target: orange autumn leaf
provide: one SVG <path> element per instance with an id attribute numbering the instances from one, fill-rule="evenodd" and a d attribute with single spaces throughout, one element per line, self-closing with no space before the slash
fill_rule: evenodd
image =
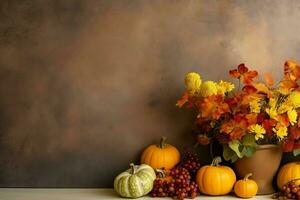
<path id="1" fill-rule="evenodd" d="M 223 96 L 219 95 L 213 95 L 205 98 L 203 100 L 199 105 L 199 108 L 201 112 L 200 114 L 202 118 L 209 118 L 210 116 L 214 119 L 219 119 L 223 113 L 224 113 L 229 111 L 229 107 L 228 104 L 223 101 Z"/>
<path id="2" fill-rule="evenodd" d="M 247 92 L 245 93 L 251 94 L 257 92 L 257 90 L 254 86 L 250 85 L 245 85 L 242 89 L 242 91 Z"/>
<path id="3" fill-rule="evenodd" d="M 300 79 L 300 68 L 296 62 L 291 60 L 289 60 L 285 62 L 284 67 L 284 73 L 286 78 L 294 81 L 295 80 L 296 80 Z"/>
<path id="4" fill-rule="evenodd" d="M 280 83 L 279 88 L 281 92 L 286 93 L 293 89 L 297 88 L 298 86 L 298 85 L 295 81 L 291 80 L 282 80 Z"/>
<path id="5" fill-rule="evenodd" d="M 255 83 L 254 86 L 257 90 L 257 93 L 266 94 L 268 97 L 272 97 L 272 93 L 266 85 L 262 83 Z"/>
<path id="6" fill-rule="evenodd" d="M 270 87 L 274 85 L 274 81 L 271 73 L 265 73 L 264 78 L 267 85 L 268 86 Z"/>
<path id="7" fill-rule="evenodd" d="M 238 114 L 233 117 L 235 118 L 231 120 L 222 124 L 220 128 L 220 132 L 223 133 L 229 134 L 231 139 L 233 140 L 236 139 L 241 139 L 241 137 L 245 134 L 246 134 L 247 129 L 248 125 L 247 119 L 242 115 Z"/>
<path id="8" fill-rule="evenodd" d="M 237 69 L 231 70 L 229 71 L 229 75 L 235 78 L 237 78 L 241 80 L 244 84 L 249 85 L 252 83 L 254 78 L 257 77 L 258 74 L 257 71 L 253 70 L 254 71 L 249 71 L 247 67 L 246 67 L 244 63 L 243 63 L 239 65 Z"/>
<path id="9" fill-rule="evenodd" d="M 257 77 L 258 74 L 257 71 L 248 71 L 250 72 L 246 72 L 242 77 L 242 79 L 241 79 L 244 84 L 250 84 L 252 83 L 254 78 Z"/>
<path id="10" fill-rule="evenodd" d="M 289 120 L 287 115 L 285 114 L 281 114 L 283 115 L 278 115 L 276 118 L 277 121 L 283 125 L 287 127 L 288 125 L 289 127 Z"/>
<path id="11" fill-rule="evenodd" d="M 245 118 L 247 119 L 248 125 L 249 126 L 257 123 L 257 116 L 259 116 L 255 113 L 249 113 L 251 114 L 246 114 Z"/>
<path id="12" fill-rule="evenodd" d="M 177 101 L 176 106 L 180 107 L 180 108 L 186 103 L 189 101 L 189 95 L 186 91 L 186 93 L 184 93 L 182 97 Z"/>

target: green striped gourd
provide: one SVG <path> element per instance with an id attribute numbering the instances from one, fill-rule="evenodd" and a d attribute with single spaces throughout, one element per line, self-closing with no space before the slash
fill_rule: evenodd
<path id="1" fill-rule="evenodd" d="M 116 177 L 114 181 L 114 188 L 115 190 L 120 196 L 128 198 L 137 198 L 143 196 L 147 194 L 151 191 L 153 187 L 153 183 L 156 178 L 156 175 L 154 169 L 150 167 L 151 166 L 145 164 L 139 165 L 130 164 L 131 168 L 124 172 L 123 172 Z"/>

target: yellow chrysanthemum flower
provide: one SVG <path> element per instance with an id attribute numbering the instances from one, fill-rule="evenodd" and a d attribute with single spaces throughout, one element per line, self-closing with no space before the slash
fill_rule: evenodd
<path id="1" fill-rule="evenodd" d="M 254 100 L 250 101 L 249 105 L 250 107 L 250 111 L 256 113 L 260 113 L 261 106 L 260 103 L 259 99 L 252 99 Z"/>
<path id="2" fill-rule="evenodd" d="M 292 109 L 287 112 L 287 113 L 290 124 L 293 125 L 296 123 L 297 123 L 297 116 L 298 118 L 297 113 L 295 109 Z"/>
<path id="3" fill-rule="evenodd" d="M 249 128 L 250 132 L 257 134 L 255 135 L 255 139 L 258 140 L 264 138 L 264 133 L 265 135 L 266 131 L 261 125 L 255 124 L 256 125 L 251 125 Z"/>
<path id="4" fill-rule="evenodd" d="M 269 101 L 269 106 L 270 108 L 274 108 L 276 106 L 277 100 L 274 98 L 270 98 Z"/>
<path id="5" fill-rule="evenodd" d="M 218 84 L 217 87 L 218 85 L 218 94 L 224 94 L 231 91 L 235 88 L 234 84 L 232 84 L 232 83 L 221 80 Z"/>
<path id="6" fill-rule="evenodd" d="M 218 91 L 217 83 L 213 81 L 204 81 L 206 82 L 202 83 L 200 90 L 200 92 L 201 96 L 205 97 L 213 95 L 216 95 Z"/>
<path id="7" fill-rule="evenodd" d="M 276 108 L 266 108 L 265 112 L 266 110 L 266 113 L 271 117 L 269 118 L 275 119 L 278 115 Z"/>
<path id="8" fill-rule="evenodd" d="M 272 129 L 276 134 L 278 138 L 283 139 L 286 135 L 287 137 L 288 132 L 286 131 L 288 131 L 287 127 L 280 124 L 277 124 L 275 128 Z"/>
<path id="9" fill-rule="evenodd" d="M 270 98 L 269 101 L 269 107 L 265 110 L 266 112 L 270 117 L 271 118 L 273 119 L 276 118 L 277 114 L 278 115 L 276 107 L 276 99 L 272 98 Z"/>
<path id="10" fill-rule="evenodd" d="M 194 94 L 194 93 L 199 91 L 200 90 L 202 81 L 200 76 L 199 74 L 194 72 L 189 72 L 191 73 L 186 74 L 185 79 L 185 83 L 186 87 L 189 92 L 189 93 Z"/>
<path id="11" fill-rule="evenodd" d="M 292 109 L 293 107 L 293 105 L 290 99 L 289 98 L 287 99 L 281 104 L 277 110 L 278 114 L 281 114 L 286 112 Z"/>
<path id="12" fill-rule="evenodd" d="M 300 92 L 296 91 L 292 92 L 289 96 L 289 99 L 293 105 L 295 107 L 293 108 L 297 108 L 300 107 Z"/>

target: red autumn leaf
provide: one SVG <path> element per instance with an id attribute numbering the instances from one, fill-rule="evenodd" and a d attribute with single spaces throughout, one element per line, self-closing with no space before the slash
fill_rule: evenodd
<path id="1" fill-rule="evenodd" d="M 272 128 L 276 126 L 277 123 L 276 120 L 272 119 L 265 119 L 262 123 L 262 125 L 266 131 L 268 133 L 266 134 L 272 135 L 273 133 Z"/>
<path id="2" fill-rule="evenodd" d="M 286 140 L 283 144 L 282 148 L 284 152 L 291 152 L 294 148 L 294 140 Z"/>
<path id="3" fill-rule="evenodd" d="M 229 75 L 233 77 L 234 78 L 239 78 L 240 76 L 240 74 L 237 69 L 233 69 L 235 70 L 231 70 L 229 71 Z"/>
<path id="4" fill-rule="evenodd" d="M 269 87 L 274 85 L 274 81 L 271 73 L 265 73 L 264 77 L 265 79 L 265 83 L 266 81 L 267 86 L 269 86 Z"/>
<path id="5" fill-rule="evenodd" d="M 296 139 L 296 140 L 300 138 L 300 129 L 296 126 L 294 126 L 290 128 L 290 136 L 289 134 L 290 138 L 291 139 Z"/>
<path id="6" fill-rule="evenodd" d="M 240 64 L 238 67 L 238 69 L 231 70 L 229 71 L 229 75 L 233 77 L 233 78 L 237 78 L 241 80 L 244 84 L 248 85 L 252 83 L 254 78 L 258 75 L 257 71 L 253 70 L 254 71 L 249 71 L 245 64 Z"/>
<path id="7" fill-rule="evenodd" d="M 176 106 L 180 107 L 180 108 L 186 103 L 189 101 L 189 94 L 188 93 L 184 93 L 182 97 L 177 101 Z"/>
<path id="8" fill-rule="evenodd" d="M 300 148 L 300 141 L 298 140 L 295 142 L 294 143 L 293 149 L 297 149 Z"/>
<path id="9" fill-rule="evenodd" d="M 244 63 L 243 63 L 239 65 L 238 66 L 238 71 L 240 74 L 244 74 L 244 73 L 248 72 L 248 68 L 246 67 Z"/>
<path id="10" fill-rule="evenodd" d="M 243 91 L 249 94 L 255 93 L 257 90 L 254 86 L 250 85 L 246 85 L 242 88 L 242 92 Z"/>
<path id="11" fill-rule="evenodd" d="M 258 73 L 257 71 L 249 71 L 245 73 L 244 73 L 241 79 L 244 84 L 250 84 L 252 83 L 254 78 L 257 77 Z"/>
<path id="12" fill-rule="evenodd" d="M 264 112 L 262 112 L 258 114 L 257 119 L 257 123 L 262 124 L 264 120 L 266 120 L 268 118 L 268 114 Z"/>

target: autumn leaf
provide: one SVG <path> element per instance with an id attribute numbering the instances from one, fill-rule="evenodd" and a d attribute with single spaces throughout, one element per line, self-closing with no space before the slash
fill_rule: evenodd
<path id="1" fill-rule="evenodd" d="M 287 115 L 285 114 L 280 115 L 276 116 L 276 120 L 281 124 L 287 127 L 288 125 L 289 127 L 289 120 Z"/>
<path id="2" fill-rule="evenodd" d="M 257 90 L 254 86 L 250 85 L 245 85 L 242 89 L 242 91 L 247 92 L 245 93 L 251 94 L 257 92 Z"/>
<path id="3" fill-rule="evenodd" d="M 283 144 L 282 146 L 283 152 L 291 152 L 294 148 L 294 140 L 286 140 Z"/>
<path id="4" fill-rule="evenodd" d="M 253 70 L 254 71 L 249 71 L 247 67 L 243 63 L 239 65 L 237 69 L 231 70 L 230 69 L 229 74 L 231 77 L 240 79 L 244 84 L 248 85 L 252 84 L 254 78 L 257 77 L 258 74 L 257 71 Z"/>
<path id="5" fill-rule="evenodd" d="M 286 78 L 294 81 L 299 79 L 300 77 L 300 68 L 296 62 L 291 60 L 289 60 L 285 62 L 284 67 L 284 73 Z"/>
<path id="6" fill-rule="evenodd" d="M 245 75 L 244 73 L 241 79 L 244 84 L 250 84 L 252 83 L 254 78 L 257 77 L 258 74 L 257 71 L 248 71 L 250 72 L 246 72 Z"/>
<path id="7" fill-rule="evenodd" d="M 300 129 L 296 126 L 294 126 L 290 128 L 290 136 L 289 134 L 290 139 L 296 139 L 296 140 L 300 138 Z"/>
<path id="8" fill-rule="evenodd" d="M 189 101 L 189 95 L 186 91 L 186 93 L 184 93 L 182 97 L 177 101 L 176 106 L 178 106 L 180 108 L 186 103 Z"/>
<path id="9" fill-rule="evenodd" d="M 245 136 L 247 129 L 248 125 L 249 125 L 247 121 L 246 117 L 240 114 L 236 114 L 234 117 L 234 119 L 229 120 L 231 121 L 226 122 L 221 125 L 220 130 L 221 133 L 225 133 L 230 135 L 230 139 L 234 140 L 235 139 L 241 139 L 244 134 Z"/>
<path id="10" fill-rule="evenodd" d="M 267 85 L 268 86 L 270 87 L 274 85 L 274 81 L 271 73 L 265 73 L 264 78 Z"/>
<path id="11" fill-rule="evenodd" d="M 272 97 L 272 93 L 266 85 L 262 83 L 257 83 L 253 84 L 256 89 L 257 89 L 257 93 L 260 93 L 265 94 L 269 97 Z"/>
<path id="12" fill-rule="evenodd" d="M 199 106 L 200 112 L 200 116 L 203 118 L 210 118 L 210 117 L 217 120 L 218 119 L 220 118 L 223 113 L 229 112 L 229 108 L 228 104 L 224 102 L 223 96 L 219 95 L 214 95 L 204 98 L 202 102 L 201 101 Z"/>
<path id="13" fill-rule="evenodd" d="M 276 126 L 277 123 L 276 120 L 272 119 L 265 119 L 264 121 L 263 119 L 262 125 L 266 131 L 267 134 L 272 135 L 273 133 L 272 128 Z"/>
<path id="14" fill-rule="evenodd" d="M 279 91 L 284 94 L 288 94 L 289 91 L 293 89 L 298 88 L 298 86 L 297 82 L 296 82 L 292 80 L 282 80 L 279 85 Z"/>

